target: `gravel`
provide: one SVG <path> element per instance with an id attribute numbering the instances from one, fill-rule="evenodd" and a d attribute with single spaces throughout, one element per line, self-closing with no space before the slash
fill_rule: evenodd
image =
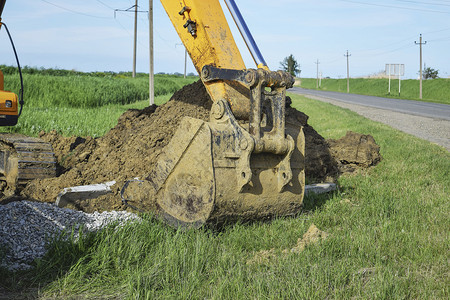
<path id="1" fill-rule="evenodd" d="M 52 238 L 59 235 L 65 231 L 71 232 L 73 227 L 76 237 L 82 227 L 86 231 L 97 231 L 115 222 L 120 226 L 127 222 L 141 220 L 138 216 L 129 212 L 119 211 L 104 212 L 100 213 L 96 212 L 90 214 L 65 208 L 60 208 L 53 204 L 27 201 L 17 201 L 0 206 L 0 266 L 4 267 L 10 270 L 22 270 L 31 268 L 31 264 L 36 258 L 40 258 L 45 255 L 48 242 Z"/>

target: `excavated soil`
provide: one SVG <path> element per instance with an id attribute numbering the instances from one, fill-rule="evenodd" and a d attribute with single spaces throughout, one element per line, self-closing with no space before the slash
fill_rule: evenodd
<path id="1" fill-rule="evenodd" d="M 337 140 L 331 139 L 327 140 L 328 144 L 330 148 L 330 152 L 335 159 L 341 172 L 343 173 L 348 172 L 352 172 L 360 168 L 367 168 L 376 165 L 381 159 L 379 152 L 380 148 L 376 143 L 374 139 L 371 135 L 365 135 L 349 131 L 348 131 L 345 136 Z"/>
<path id="2" fill-rule="evenodd" d="M 52 144 L 59 163 L 59 176 L 55 178 L 36 180 L 32 181 L 22 190 L 21 195 L 29 199 L 46 202 L 54 202 L 58 194 L 64 188 L 73 186 L 100 183 L 115 180 L 113 193 L 93 200 L 83 201 L 76 208 L 87 212 L 123 209 L 120 198 L 119 192 L 125 181 L 136 177 L 145 178 L 151 170 L 161 152 L 169 142 L 183 117 L 187 116 L 208 121 L 212 102 L 201 81 L 187 86 L 175 93 L 166 104 L 159 106 L 154 105 L 141 110 L 132 109 L 124 113 L 118 120 L 118 124 L 104 136 L 100 138 L 63 137 L 54 131 L 47 133 L 42 132 L 39 137 Z M 286 112 L 286 122 L 298 127 L 302 126 L 305 134 L 306 151 L 305 155 L 306 163 L 305 173 L 310 182 L 334 181 L 345 168 L 341 167 L 346 163 L 339 161 L 339 147 L 334 143 L 331 149 L 327 141 L 307 124 L 308 116 L 288 106 Z M 355 138 L 349 142 L 345 151 L 350 153 L 352 149 L 359 153 L 355 158 L 380 157 L 376 147 L 366 147 L 365 151 L 373 151 L 371 154 L 363 155 L 360 144 L 371 139 L 366 137 L 361 139 Z M 373 164 L 353 162 L 354 166 L 366 167 Z"/>

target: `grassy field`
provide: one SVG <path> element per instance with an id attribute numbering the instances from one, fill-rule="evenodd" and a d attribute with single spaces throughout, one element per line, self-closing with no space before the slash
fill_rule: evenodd
<path id="1" fill-rule="evenodd" d="M 149 98 L 148 81 L 148 77 L 138 77 L 134 78 L 126 77 L 106 77 L 84 76 L 73 75 L 67 76 L 57 76 L 37 74 L 24 74 L 24 99 L 26 107 L 40 108 L 67 107 L 92 108 L 113 104 L 127 104 Z M 155 96 L 163 95 L 174 92 L 187 84 L 198 80 L 198 77 L 187 77 L 186 79 L 171 75 L 155 75 Z M 5 76 L 5 88 L 18 93 L 20 86 L 19 76 L 15 74 Z"/>
<path id="2" fill-rule="evenodd" d="M 24 68 L 24 98 L 25 104 L 22 115 L 17 125 L 13 127 L 1 127 L 0 132 L 19 132 L 27 135 L 36 136 L 41 130 L 48 131 L 53 129 L 65 135 L 90 136 L 97 137 L 103 135 L 106 131 L 115 126 L 118 118 L 123 112 L 132 107 L 142 108 L 148 105 L 148 101 L 140 101 L 149 98 L 148 75 L 140 74 L 135 78 L 131 78 L 128 74 L 104 73 L 85 73 L 63 70 Z M 185 85 L 198 80 L 197 76 L 189 76 L 185 78 L 173 75 L 155 75 L 155 103 L 159 104 L 171 94 Z M 0 66 L 5 74 L 5 89 L 13 91 L 18 94 L 20 89 L 19 76 L 15 68 Z"/>
<path id="3" fill-rule="evenodd" d="M 419 100 L 419 80 L 401 80 L 401 94 L 399 97 L 398 88 L 398 79 L 391 79 L 391 94 L 388 96 L 388 79 L 379 79 L 351 78 L 349 83 L 350 87 L 350 93 L 377 96 L 382 97 L 397 98 L 415 100 Z M 423 98 L 421 101 L 435 102 L 436 103 L 450 104 L 450 79 L 435 79 L 431 80 L 423 80 Z M 343 92 L 347 92 L 347 79 L 322 79 L 320 90 Z M 301 87 L 309 89 L 316 89 L 316 78 L 301 78 Z"/>
<path id="4" fill-rule="evenodd" d="M 310 116 L 309 123 L 326 138 L 338 138 L 350 130 L 372 135 L 380 146 L 383 159 L 379 165 L 369 170 L 339 178 L 340 189 L 332 194 L 305 198 L 305 209 L 298 217 L 276 219 L 270 222 L 255 222 L 251 224 L 232 224 L 219 231 L 207 228 L 184 232 L 170 228 L 148 215 L 139 223 L 86 236 L 76 243 L 55 240 L 47 256 L 36 262 L 33 270 L 15 273 L 0 270 L 0 285 L 17 291 L 28 290 L 34 295 L 48 298 L 194 299 L 448 299 L 450 292 L 449 266 L 450 234 L 449 213 L 450 155 L 445 149 L 362 117 L 350 111 L 296 95 L 291 95 L 294 106 Z M 292 248 L 312 224 L 329 233 L 328 238 L 319 243 L 310 245 L 301 253 L 283 253 L 284 249 Z M 252 264 L 246 263 L 258 253 L 266 250 L 270 253 L 266 260 Z M 89 118 L 79 126 L 91 127 L 104 125 L 90 123 Z M 147 102 L 137 102 L 136 107 L 142 107 Z M 118 111 L 131 106 L 118 105 Z M 107 130 L 111 125 L 105 123 L 103 130 Z M 106 107 L 99 107 L 99 113 Z"/>
<path id="5" fill-rule="evenodd" d="M 124 105 L 118 104 L 111 104 L 93 108 L 62 107 L 36 108 L 26 107 L 17 125 L 13 127 L 0 127 L 0 132 L 11 132 L 20 133 L 31 136 L 36 136 L 42 131 L 50 132 L 53 129 L 66 136 L 74 135 L 79 136 L 87 136 L 98 137 L 103 135 L 109 130 L 115 126 L 120 115 L 124 113 L 127 109 L 134 108 L 141 109 L 149 105 L 148 100 L 143 100 Z M 155 97 L 155 103 L 160 104 L 166 101 L 171 96 L 167 94 Z"/>

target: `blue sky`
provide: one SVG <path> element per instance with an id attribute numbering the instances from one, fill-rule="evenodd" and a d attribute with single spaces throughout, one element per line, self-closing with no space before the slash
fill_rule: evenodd
<path id="1" fill-rule="evenodd" d="M 450 77 L 450 0 L 382 0 L 378 1 L 360 0 L 318 0 L 314 1 L 296 0 L 235 0 L 239 7 L 267 63 L 272 70 L 278 69 L 284 57 L 293 54 L 301 66 L 301 77 L 316 77 L 316 59 L 320 62 L 319 69 L 323 76 L 338 78 L 346 76 L 346 49 L 350 54 L 350 76 L 355 77 L 368 75 L 383 71 L 386 63 L 396 63 L 405 64 L 405 78 L 417 78 L 419 67 L 419 46 L 414 44 L 421 32 L 427 44 L 423 46 L 423 59 L 426 66 L 438 69 L 441 77 Z M 2 16 L 13 36 L 22 65 L 70 69 L 82 71 L 132 71 L 133 13 L 117 12 L 114 18 L 114 9 L 126 9 L 134 5 L 134 0 L 7 0 Z M 184 50 L 159 0 L 154 0 L 155 72 L 182 73 L 184 69 Z M 138 49 L 137 72 L 148 72 L 149 66 L 148 20 L 146 13 L 140 13 L 138 21 Z M 0 64 L 15 65 L 14 58 L 4 29 L 0 33 Z M 248 68 L 255 68 L 254 64 L 222 0 L 220 0 Z M 149 0 L 139 0 L 139 10 L 148 11 Z M 194 66 L 189 62 L 187 72 L 195 72 Z"/>

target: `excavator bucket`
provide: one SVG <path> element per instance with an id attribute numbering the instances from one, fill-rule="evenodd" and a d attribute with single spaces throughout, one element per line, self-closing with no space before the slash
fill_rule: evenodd
<path id="1" fill-rule="evenodd" d="M 226 75 L 252 87 L 251 103 L 253 108 L 249 121 L 237 121 L 233 114 L 228 101 L 221 100 L 214 103 L 211 110 L 209 122 L 193 118 L 185 117 L 145 182 L 152 187 L 148 197 L 155 199 L 160 214 L 166 222 L 175 227 L 182 226 L 198 228 L 206 223 L 222 223 L 227 221 L 263 219 L 275 216 L 295 215 L 301 210 L 304 191 L 304 137 L 302 128 L 285 124 L 285 83 L 291 80 L 285 73 L 270 72 L 259 69 L 242 71 L 226 70 Z M 208 71 L 202 72 L 202 80 L 215 80 L 214 74 L 224 70 L 207 67 Z M 265 85 L 271 86 L 271 91 L 265 91 Z M 135 182 L 134 188 L 140 184 Z M 267 80 L 271 78 L 276 81 Z"/>
<path id="2" fill-rule="evenodd" d="M 206 223 L 222 223 L 226 221 L 262 219 L 277 216 L 295 215 L 301 209 L 304 190 L 304 137 L 301 128 L 288 128 L 289 134 L 295 138 L 295 148 L 290 159 L 290 165 L 292 172 L 292 178 L 289 183 L 280 190 L 280 169 L 283 160 L 282 156 L 270 153 L 250 154 L 245 149 L 247 143 L 233 135 L 233 128 L 186 117 L 182 122 L 155 168 L 148 178 L 156 192 L 156 198 L 163 218 L 172 226 L 184 226 L 197 228 Z M 250 167 L 247 171 L 244 163 L 248 159 Z"/>

